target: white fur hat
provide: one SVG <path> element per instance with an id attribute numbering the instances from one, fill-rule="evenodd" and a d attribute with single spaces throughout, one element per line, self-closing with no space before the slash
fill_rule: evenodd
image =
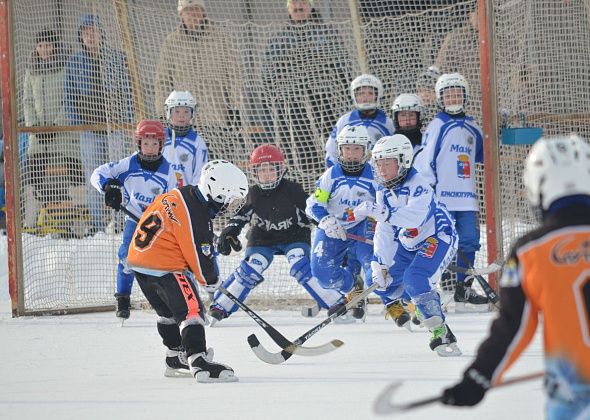
<path id="1" fill-rule="evenodd" d="M 177 8 L 179 15 L 183 9 L 190 6 L 200 6 L 204 11 L 205 9 L 205 1 L 203 0 L 179 0 L 178 3 L 178 8 Z"/>

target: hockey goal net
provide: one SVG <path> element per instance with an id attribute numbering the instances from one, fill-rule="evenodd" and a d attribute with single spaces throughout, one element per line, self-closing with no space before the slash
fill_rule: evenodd
<path id="1" fill-rule="evenodd" d="M 380 103 L 387 112 L 397 94 L 418 91 L 424 84 L 423 71 L 437 63 L 443 72 L 460 71 L 471 82 L 470 111 L 481 122 L 481 95 L 476 0 L 394 2 L 382 0 L 314 1 L 321 20 L 302 26 L 290 25 L 285 0 L 206 0 L 206 16 L 216 31 L 200 30 L 171 37 L 180 24 L 176 0 L 21 0 L 2 3 L 3 56 L 2 79 L 8 175 L 9 233 L 15 244 L 11 249 L 11 293 L 15 315 L 90 310 L 113 307 L 121 217 L 95 204 L 86 181 L 91 162 L 116 160 L 133 152 L 132 129 L 140 118 L 163 116 L 163 100 L 172 88 L 192 90 L 198 104 L 196 128 L 207 141 L 211 157 L 228 159 L 242 166 L 255 146 L 268 141 L 279 145 L 287 154 L 290 177 L 302 183 L 309 193 L 324 167 L 324 144 L 337 118 L 352 108 L 348 90 L 349 81 L 362 72 L 371 72 L 382 80 L 386 89 Z M 576 132 L 589 139 L 590 75 L 590 1 L 520 0 L 493 0 L 495 37 L 489 45 L 495 55 L 496 110 L 507 109 L 509 125 L 521 125 L 521 118 L 551 134 Z M 521 185 L 521 169 L 528 147 L 500 145 L 492 149 L 498 156 L 499 201 L 488 206 L 495 214 L 486 214 L 486 185 L 481 167 L 475 168 L 481 204 L 482 247 L 475 266 L 485 266 L 497 256 L 488 256 L 489 243 L 501 235 L 488 235 L 486 219 L 496 218 L 504 240 L 494 246 L 505 252 L 513 240 L 534 225 Z M 289 276 L 286 261 L 279 256 L 252 297 L 272 307 L 307 298 L 301 287 Z M 81 59 L 83 22 L 94 19 L 100 33 L 102 52 L 95 61 Z M 60 45 L 57 56 L 45 65 L 35 58 L 38 43 L 50 41 Z M 219 259 L 222 276 L 227 276 L 239 263 L 240 255 Z M 67 69 L 72 60 L 79 60 L 74 74 Z M 435 113 L 434 104 L 428 104 L 427 119 Z M 141 294 L 135 286 L 133 300 L 141 301 Z M 89 232 L 98 219 L 99 232 Z M 91 147 L 105 143 L 104 151 Z"/>

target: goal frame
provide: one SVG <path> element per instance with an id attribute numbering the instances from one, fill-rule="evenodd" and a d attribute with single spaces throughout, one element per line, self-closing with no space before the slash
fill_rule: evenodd
<path id="1" fill-rule="evenodd" d="M 8 242 L 9 290 L 13 317 L 38 314 L 59 314 L 89 312 L 113 309 L 113 305 L 106 306 L 77 308 L 63 308 L 54 310 L 34 311 L 27 310 L 24 299 L 24 281 L 22 237 L 20 202 L 20 181 L 18 147 L 18 134 L 23 132 L 48 131 L 48 127 L 32 128 L 25 129 L 17 125 L 16 65 L 14 31 L 14 0 L 0 0 L 0 68 L 2 92 L 6 186 L 6 209 Z M 482 100 L 482 114 L 484 141 L 484 186 L 486 195 L 485 206 L 485 222 L 487 237 L 487 255 L 488 263 L 502 259 L 501 207 L 499 201 L 499 146 L 495 82 L 493 29 L 494 15 L 492 0 L 478 0 L 478 6 Z M 122 22 L 124 41 L 123 45 L 130 60 L 130 73 L 133 85 L 137 88 L 139 81 L 137 65 L 133 48 L 129 41 L 130 31 L 125 21 L 127 1 L 117 0 L 117 12 Z M 87 126 L 75 127 L 51 127 L 52 131 L 83 131 L 92 128 Z M 496 283 L 495 275 L 490 275 L 490 283 L 495 289 Z M 362 41 L 356 31 L 355 43 L 362 46 Z M 354 2 L 358 8 L 358 0 L 348 0 L 352 11 Z M 135 103 L 143 104 L 143 99 L 136 96 Z M 140 106 L 136 114 L 139 118 L 143 113 Z M 141 95 L 141 89 L 135 88 L 135 95 Z M 359 48 L 358 54 L 364 55 L 363 48 Z M 361 65 L 367 61 L 359 56 Z"/>

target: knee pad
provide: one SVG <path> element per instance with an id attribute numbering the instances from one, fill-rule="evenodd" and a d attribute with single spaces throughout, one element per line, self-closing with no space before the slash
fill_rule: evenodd
<path id="1" fill-rule="evenodd" d="M 264 277 L 260 273 L 266 269 L 263 263 L 266 263 L 266 259 L 259 254 L 255 254 L 248 260 L 243 260 L 234 273 L 236 280 L 245 287 L 252 289 L 263 281 Z"/>
<path id="2" fill-rule="evenodd" d="M 290 265 L 290 275 L 296 279 L 302 285 L 308 282 L 312 277 L 311 265 L 309 259 L 301 248 L 296 248 L 287 252 L 286 256 Z"/>
<path id="3" fill-rule="evenodd" d="M 440 298 L 436 290 L 431 290 L 431 291 L 412 297 L 412 300 L 423 316 L 424 320 L 428 320 L 430 318 L 436 318 L 437 317 L 444 321 L 444 316 L 441 309 Z"/>

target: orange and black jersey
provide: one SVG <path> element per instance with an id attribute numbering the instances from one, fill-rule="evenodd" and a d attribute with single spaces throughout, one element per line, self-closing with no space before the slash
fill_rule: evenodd
<path id="1" fill-rule="evenodd" d="M 204 198 L 197 188 L 190 185 L 159 195 L 144 212 L 135 231 L 129 248 L 128 263 L 136 271 L 152 275 L 160 276 L 170 272 L 182 272 L 188 269 L 193 272 L 199 284 L 214 283 L 217 277 L 213 243 L 214 234 L 209 209 Z"/>
<path id="2" fill-rule="evenodd" d="M 499 316 L 492 324 L 490 336 L 480 346 L 476 359 L 472 366 L 496 384 L 500 382 L 505 371 L 511 366 L 533 338 L 538 322 L 539 314 L 543 313 L 543 331 L 546 360 L 561 360 L 574 367 L 582 382 L 590 384 L 590 206 L 574 205 L 562 209 L 548 216 L 543 226 L 520 239 L 511 252 L 500 281 L 501 289 L 501 308 Z"/>

